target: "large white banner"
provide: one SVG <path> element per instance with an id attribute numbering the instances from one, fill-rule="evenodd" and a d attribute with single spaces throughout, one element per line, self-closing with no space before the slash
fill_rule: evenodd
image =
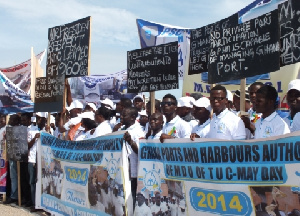
<path id="1" fill-rule="evenodd" d="M 125 155 L 123 147 L 123 132 L 82 141 L 67 141 L 58 139 L 46 133 L 42 133 L 38 150 L 38 176 L 36 204 L 36 208 L 41 208 L 55 215 L 68 215 L 72 216 L 87 215 L 97 215 L 101 216 L 112 215 L 120 216 L 127 215 L 132 215 L 132 205 L 130 189 L 130 183 L 128 179 L 128 158 L 122 155 Z"/>
<path id="2" fill-rule="evenodd" d="M 207 216 L 220 215 L 244 215 L 249 216 L 260 215 L 285 215 L 297 215 L 300 210 L 300 132 L 283 136 L 249 141 L 233 141 L 205 139 L 197 139 L 193 141 L 186 139 L 171 139 L 162 144 L 157 140 L 146 141 L 142 140 L 139 147 L 138 184 L 138 202 L 135 211 L 149 212 L 162 215 L 184 215 L 188 216 L 203 215 Z"/>

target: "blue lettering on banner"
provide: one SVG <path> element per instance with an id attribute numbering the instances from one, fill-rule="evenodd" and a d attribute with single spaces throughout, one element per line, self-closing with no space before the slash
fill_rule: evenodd
<path id="1" fill-rule="evenodd" d="M 81 206 L 85 207 L 86 204 L 85 195 L 83 192 L 77 191 L 71 189 L 67 189 L 66 192 L 66 196 L 65 196 L 67 201 Z"/>
<path id="2" fill-rule="evenodd" d="M 206 90 L 205 92 L 201 83 L 198 83 L 194 82 L 194 92 L 206 93 L 210 93 L 210 85 L 204 85 Z"/>
<path id="3" fill-rule="evenodd" d="M 179 163 L 164 163 L 164 166 L 166 177 L 172 179 L 187 179 L 202 182 L 220 183 L 233 184 L 239 183 L 240 184 L 270 184 L 270 182 L 275 183 L 284 183 L 287 181 L 287 177 L 286 170 L 284 165 L 280 166 L 272 165 L 245 165 L 247 164 L 239 165 L 232 165 L 228 166 L 216 165 L 206 165 Z"/>
<path id="4" fill-rule="evenodd" d="M 87 184 L 88 176 L 88 169 L 86 168 L 79 168 L 67 166 L 65 166 L 65 172 L 67 181 L 78 184 L 85 186 Z"/>
<path id="5" fill-rule="evenodd" d="M 42 194 L 41 201 L 41 206 L 46 209 L 57 213 L 62 215 L 75 216 L 108 216 L 108 214 L 107 213 L 96 210 L 89 209 L 79 206 L 60 200 L 55 197 L 51 196 L 47 194 Z"/>
<path id="6" fill-rule="evenodd" d="M 207 212 L 222 215 L 243 215 L 248 216 L 251 214 L 252 210 L 250 198 L 246 194 L 242 192 L 230 191 L 220 191 L 194 187 L 189 191 L 191 206 L 197 211 Z"/>

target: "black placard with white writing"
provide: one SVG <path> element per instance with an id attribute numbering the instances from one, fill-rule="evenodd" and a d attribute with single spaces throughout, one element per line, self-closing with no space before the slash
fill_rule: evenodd
<path id="1" fill-rule="evenodd" d="M 178 42 L 174 42 L 146 48 L 130 51 L 127 52 L 127 59 L 128 81 L 128 93 L 146 92 L 162 90 L 178 89 Z"/>
<path id="2" fill-rule="evenodd" d="M 90 29 L 90 16 L 71 23 L 51 28 L 48 31 L 48 42 L 47 59 L 46 76 L 60 75 L 64 75 L 67 77 L 72 77 L 87 76 L 88 74 L 89 61 Z"/>
<path id="3" fill-rule="evenodd" d="M 6 137 L 7 151 L 7 155 L 9 160 L 24 162 L 28 162 L 28 150 L 27 131 L 27 127 L 25 126 L 16 126 L 12 127 L 6 127 Z"/>
<path id="4" fill-rule="evenodd" d="M 61 76 L 54 76 L 42 77 L 36 78 L 35 95 L 34 112 L 59 112 L 62 110 L 63 106 L 63 97 L 64 93 L 65 79 L 64 75 L 59 75 Z"/>
<path id="5" fill-rule="evenodd" d="M 280 33 L 281 52 L 280 59 L 281 66 L 292 64 L 300 61 L 300 0 L 288 0 L 278 6 L 279 13 Z"/>
<path id="6" fill-rule="evenodd" d="M 237 13 L 225 19 L 223 19 L 217 22 L 197 29 L 191 29 L 190 46 L 189 72 L 188 73 L 189 75 L 202 73 L 203 72 L 207 72 L 208 70 L 208 66 L 207 68 L 208 63 L 210 47 L 210 34 L 214 31 L 221 31 L 224 29 L 232 27 L 237 25 L 238 23 L 238 15 Z"/>
<path id="7" fill-rule="evenodd" d="M 273 11 L 246 22 L 230 28 L 224 29 L 221 31 L 216 31 L 211 33 L 211 46 L 209 58 L 208 73 L 208 82 L 209 84 L 244 78 L 275 71 L 280 69 L 280 56 L 279 31 L 278 10 Z"/>

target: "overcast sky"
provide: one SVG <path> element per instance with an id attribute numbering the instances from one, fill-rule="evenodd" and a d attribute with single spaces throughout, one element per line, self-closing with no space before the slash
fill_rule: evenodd
<path id="1" fill-rule="evenodd" d="M 47 36 L 48 28 L 72 22 L 81 18 L 92 16 L 91 49 L 91 75 L 114 73 L 126 69 L 127 65 L 126 59 L 127 51 L 141 48 L 140 47 L 136 23 L 136 18 L 188 28 L 198 28 L 227 17 L 238 11 L 254 1 L 252 0 L 189 0 L 185 1 L 179 0 L 153 0 L 149 1 L 137 0 L 9 0 L 0 0 L 0 23 L 1 27 L 0 34 L 0 67 L 8 67 L 25 61 L 30 58 L 30 49 L 33 45 L 36 54 L 47 48 Z M 41 66 L 45 69 L 45 57 Z"/>

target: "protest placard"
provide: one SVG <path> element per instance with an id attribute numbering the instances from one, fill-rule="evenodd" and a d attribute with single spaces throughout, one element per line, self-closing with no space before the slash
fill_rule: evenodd
<path id="1" fill-rule="evenodd" d="M 34 112 L 59 112 L 62 110 L 63 106 L 64 87 L 65 85 L 65 77 L 64 75 L 60 75 L 58 76 L 52 76 L 42 77 L 36 78 L 35 95 Z"/>
<path id="2" fill-rule="evenodd" d="M 196 74 L 209 71 L 208 70 L 208 64 L 210 48 L 210 37 L 212 32 L 215 31 L 221 31 L 224 29 L 230 28 L 236 26 L 238 23 L 238 14 L 236 13 L 231 16 L 227 18 L 221 20 L 215 23 L 207 25 L 197 29 L 193 29 L 189 32 L 191 32 L 190 41 L 190 52 L 189 65 L 189 69 L 188 73 L 189 75 Z"/>
<path id="3" fill-rule="evenodd" d="M 211 46 L 209 58 L 208 73 L 208 82 L 209 84 L 244 78 L 275 71 L 280 69 L 279 61 L 280 56 L 278 11 L 273 11 L 246 22 L 230 28 L 223 29 L 223 31 L 215 31 L 211 33 L 211 38 L 210 42 Z"/>
<path id="4" fill-rule="evenodd" d="M 281 66 L 292 64 L 299 62 L 300 58 L 299 36 L 300 20 L 300 2 L 296 0 L 289 0 L 279 5 L 278 6 L 279 15 L 280 31 L 280 45 L 281 50 L 280 54 L 280 60 Z"/>
<path id="5" fill-rule="evenodd" d="M 146 92 L 162 90 L 178 89 L 178 42 L 171 42 L 171 43 L 130 51 L 127 54 L 127 72 L 128 78 L 127 83 L 128 92 L 131 93 Z"/>
<path id="6" fill-rule="evenodd" d="M 48 33 L 48 44 L 47 57 L 46 76 L 61 75 L 65 75 L 66 77 L 70 77 L 85 76 L 89 75 L 89 68 L 90 46 L 91 19 L 92 17 L 88 17 L 63 25 L 49 28 Z"/>
<path id="7" fill-rule="evenodd" d="M 27 162 L 28 160 L 28 150 L 27 131 L 27 127 L 25 126 L 15 126 L 11 127 L 6 127 L 6 136 L 7 152 L 7 156 L 8 160 L 18 161 L 23 162 Z"/>

